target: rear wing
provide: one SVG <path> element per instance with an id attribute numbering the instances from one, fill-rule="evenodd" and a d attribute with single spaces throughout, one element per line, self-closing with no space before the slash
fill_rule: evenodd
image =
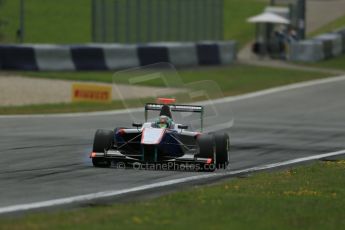
<path id="1" fill-rule="evenodd" d="M 168 105 L 170 108 L 171 112 L 185 112 L 200 113 L 201 125 L 201 130 L 203 130 L 203 116 L 204 110 L 203 106 L 191 105 L 179 105 L 172 104 Z M 147 123 L 148 117 L 148 111 L 159 111 L 163 108 L 161 107 L 165 104 L 150 103 L 147 103 L 145 106 L 145 120 Z"/>

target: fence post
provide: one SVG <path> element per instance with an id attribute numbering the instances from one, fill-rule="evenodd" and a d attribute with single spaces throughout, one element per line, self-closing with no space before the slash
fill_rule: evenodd
<path id="1" fill-rule="evenodd" d="M 150 42 L 152 39 L 152 35 L 151 37 L 152 33 L 152 0 L 148 0 L 147 7 L 147 18 L 148 16 L 147 21 L 147 34 L 146 38 L 147 36 L 146 42 Z"/>
<path id="2" fill-rule="evenodd" d="M 164 15 L 166 23 L 165 30 L 165 40 L 167 41 L 171 40 L 171 30 L 172 32 L 171 19 L 172 15 L 170 13 L 172 10 L 172 5 L 170 0 L 167 0 L 165 3 L 165 15 Z"/>
<path id="3" fill-rule="evenodd" d="M 95 5 L 97 4 L 96 1 L 98 0 L 92 0 L 91 11 L 91 25 L 92 29 L 91 27 L 92 35 L 92 42 L 96 42 L 97 41 L 97 37 L 96 26 L 97 26 L 96 21 L 97 20 L 96 9 L 97 6 Z"/>
<path id="4" fill-rule="evenodd" d="M 101 35 L 101 42 L 105 42 L 106 40 L 106 26 L 105 28 L 106 22 L 106 10 L 105 1 L 103 0 L 101 0 L 101 24 L 102 22 L 101 30 L 102 28 Z"/>
<path id="5" fill-rule="evenodd" d="M 219 0 L 219 23 L 218 21 L 219 25 L 219 40 L 223 40 L 224 38 L 224 0 Z"/>
<path id="6" fill-rule="evenodd" d="M 126 43 L 130 43 L 131 37 L 131 24 L 130 26 L 131 21 L 130 6 L 131 6 L 130 2 L 131 2 L 130 0 L 126 0 L 126 24 L 125 28 L 126 34 Z"/>
<path id="7" fill-rule="evenodd" d="M 141 26 L 143 25 L 142 21 L 142 17 L 141 10 L 142 12 L 141 4 L 141 0 L 136 0 L 136 32 L 135 30 L 136 36 L 136 42 L 140 42 L 141 44 L 142 40 L 141 31 Z"/>
<path id="8" fill-rule="evenodd" d="M 299 0 L 298 3 L 298 36 L 301 40 L 305 39 L 306 25 L 306 0 Z"/>
<path id="9" fill-rule="evenodd" d="M 161 30 L 162 24 L 161 19 L 160 15 L 161 17 L 161 12 L 160 12 L 162 9 L 160 2 L 161 4 L 161 0 L 156 0 L 155 15 L 156 18 L 155 19 L 157 24 L 156 25 L 156 39 L 157 37 L 156 41 L 161 41 L 161 36 L 162 32 Z"/>
<path id="10" fill-rule="evenodd" d="M 25 24 L 24 26 L 25 20 L 25 5 L 24 0 L 20 0 L 20 27 L 18 31 L 17 30 L 17 35 L 19 38 L 20 43 L 23 43 L 24 42 L 25 30 Z"/>
<path id="11" fill-rule="evenodd" d="M 191 22 L 191 23 L 194 28 L 193 35 L 194 33 L 193 41 L 195 41 L 199 40 L 200 36 L 200 30 L 199 25 L 200 21 L 199 14 L 200 16 L 199 7 L 199 2 L 202 0 L 194 0 L 192 6 L 194 14 L 194 21 Z M 193 25 L 194 23 L 194 27 Z"/>
<path id="12" fill-rule="evenodd" d="M 182 6 L 181 0 L 176 0 L 176 15 L 175 26 L 176 36 L 175 34 L 176 39 L 180 41 L 182 40 L 181 36 L 181 32 L 182 24 L 181 26 L 182 19 L 181 21 L 182 13 L 182 8 L 184 8 L 180 6 Z"/>

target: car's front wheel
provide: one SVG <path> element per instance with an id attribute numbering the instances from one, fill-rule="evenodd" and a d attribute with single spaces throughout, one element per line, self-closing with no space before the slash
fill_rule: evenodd
<path id="1" fill-rule="evenodd" d="M 216 160 L 215 143 L 213 135 L 203 134 L 205 135 L 201 135 L 197 138 L 197 142 L 198 152 L 197 157 L 206 158 L 211 161 L 202 166 L 202 171 L 214 171 L 216 168 Z"/>
<path id="2" fill-rule="evenodd" d="M 94 139 L 93 148 L 93 152 L 100 153 L 104 153 L 110 149 L 113 144 L 114 138 L 114 132 L 110 130 L 101 130 L 101 129 L 96 131 Z M 93 156 L 92 161 L 94 167 L 110 167 L 111 163 L 110 161 L 103 157 L 94 157 Z"/>
<path id="3" fill-rule="evenodd" d="M 229 152 L 230 146 L 230 142 L 229 137 L 227 133 L 217 133 L 213 135 L 215 136 L 214 137 L 216 149 L 216 153 L 217 165 L 216 163 L 217 168 L 221 168 L 224 169 L 228 166 L 230 159 Z"/>

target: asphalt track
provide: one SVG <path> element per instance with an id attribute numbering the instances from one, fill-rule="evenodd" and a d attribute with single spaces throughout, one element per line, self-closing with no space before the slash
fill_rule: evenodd
<path id="1" fill-rule="evenodd" d="M 104 191 L 128 189 L 149 184 L 187 177 L 201 174 L 196 172 L 119 169 L 114 168 L 106 169 L 93 168 L 88 157 L 90 152 L 94 133 L 97 128 L 104 128 L 129 125 L 128 114 L 123 113 L 115 114 L 100 114 L 76 116 L 0 117 L 0 208 L 8 206 L 44 201 L 93 193 Z M 223 131 L 230 133 L 231 143 L 231 162 L 229 170 L 237 170 L 304 157 L 345 149 L 345 77 L 332 81 L 327 81 L 322 84 L 314 84 L 283 90 L 279 90 L 247 97 L 243 97 L 236 100 L 225 100 L 217 104 L 218 117 L 208 121 L 208 125 L 234 119 L 234 126 Z"/>

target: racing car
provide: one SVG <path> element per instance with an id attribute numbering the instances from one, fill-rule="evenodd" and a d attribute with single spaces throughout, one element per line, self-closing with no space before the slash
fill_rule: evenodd
<path id="1" fill-rule="evenodd" d="M 175 100 L 168 98 L 159 98 L 156 103 L 147 103 L 145 106 L 145 123 L 133 123 L 131 128 L 118 127 L 113 130 L 97 130 L 94 137 L 93 150 L 90 156 L 94 167 L 108 167 L 119 162 L 127 164 L 165 164 L 192 165 L 196 169 L 203 171 L 213 171 L 217 168 L 225 168 L 229 163 L 229 150 L 230 144 L 228 134 L 220 132 L 212 133 L 203 133 L 203 122 L 204 110 L 203 106 L 175 104 Z M 175 123 L 172 114 L 177 112 L 198 113 L 200 116 L 200 131 L 189 131 L 187 125 Z M 155 111 L 159 112 L 159 116 L 157 120 L 153 121 L 148 121 L 148 111 Z"/>

